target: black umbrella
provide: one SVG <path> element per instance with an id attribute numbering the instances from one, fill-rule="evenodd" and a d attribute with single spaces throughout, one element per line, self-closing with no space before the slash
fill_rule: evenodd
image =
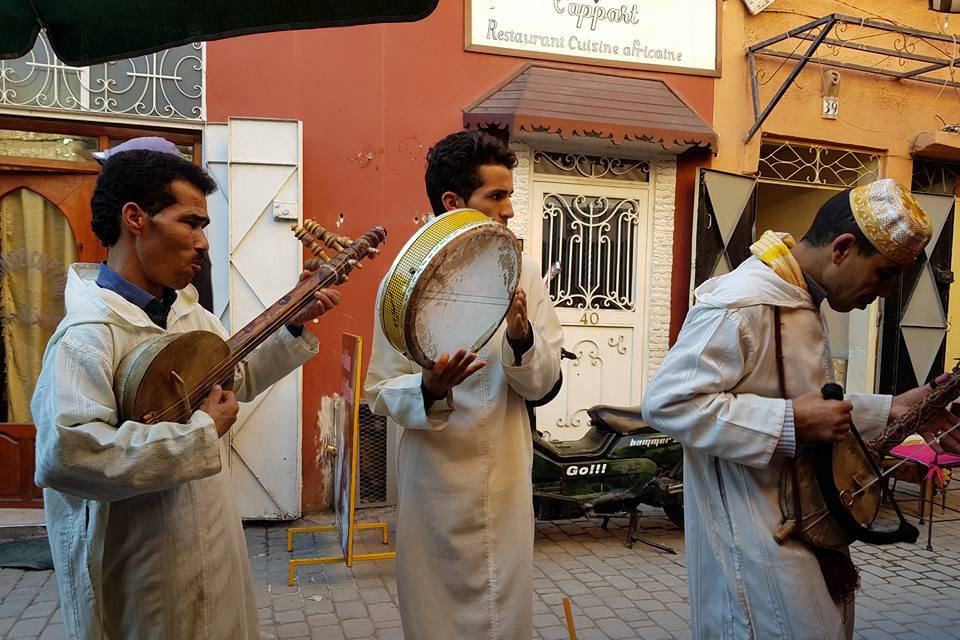
<path id="1" fill-rule="evenodd" d="M 374 23 L 414 21 L 424 18 L 436 8 L 439 0 L 0 0 L 0 58 L 17 58 L 30 51 L 41 28 L 45 28 L 51 45 L 60 60 L 72 66 L 84 66 L 115 59 L 132 57 L 192 42 L 271 31 L 344 26 Z"/>

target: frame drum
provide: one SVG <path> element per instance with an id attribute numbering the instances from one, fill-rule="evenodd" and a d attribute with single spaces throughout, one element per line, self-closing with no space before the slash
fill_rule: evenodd
<path id="1" fill-rule="evenodd" d="M 461 209 L 445 213 L 421 228 L 400 251 L 381 288 L 378 301 L 383 332 L 392 346 L 407 357 L 425 368 L 431 368 L 443 353 L 453 353 L 462 348 L 474 352 L 482 348 L 498 329 L 508 310 L 519 281 L 522 263 L 518 240 L 507 228 L 475 210 Z"/>

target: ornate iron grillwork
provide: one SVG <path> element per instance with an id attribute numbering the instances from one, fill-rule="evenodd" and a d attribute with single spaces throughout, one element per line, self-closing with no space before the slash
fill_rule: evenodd
<path id="1" fill-rule="evenodd" d="M 581 178 L 629 181 L 649 182 L 649 163 L 645 161 L 631 160 L 613 157 L 606 157 L 537 151 L 534 155 L 534 172 L 543 175 L 564 176 Z"/>
<path id="2" fill-rule="evenodd" d="M 52 51 L 45 35 L 41 32 L 32 51 L 25 56 L 14 60 L 0 60 L 0 105 L 44 109 L 190 120 L 203 119 L 203 49 L 200 43 L 186 45 L 143 56 L 79 68 L 63 64 Z"/>
<path id="3" fill-rule="evenodd" d="M 956 193 L 957 182 L 960 177 L 960 163 L 952 163 L 935 160 L 916 158 L 913 165 L 912 192 L 951 195 Z"/>
<path id="4" fill-rule="evenodd" d="M 388 427 L 386 418 L 372 414 L 366 404 L 361 404 L 359 408 L 358 493 L 359 504 L 364 507 L 381 506 L 387 505 L 389 500 Z"/>
<path id="5" fill-rule="evenodd" d="M 550 283 L 550 294 L 556 306 L 584 309 L 634 310 L 637 267 L 637 229 L 640 217 L 640 204 L 638 200 L 563 193 L 546 193 L 543 200 L 543 264 L 561 263 L 561 274 Z"/>
<path id="6" fill-rule="evenodd" d="M 762 144 L 759 162 L 759 172 L 761 178 L 803 183 L 844 187 L 852 187 L 879 179 L 879 155 L 825 147 L 794 144 L 787 142 L 771 142 Z"/>

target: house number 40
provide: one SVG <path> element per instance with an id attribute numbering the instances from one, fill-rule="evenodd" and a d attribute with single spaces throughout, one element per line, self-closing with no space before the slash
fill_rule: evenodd
<path id="1" fill-rule="evenodd" d="M 597 325 L 599 322 L 599 317 L 598 313 L 594 312 L 584 313 L 580 319 L 580 323 L 584 325 Z"/>

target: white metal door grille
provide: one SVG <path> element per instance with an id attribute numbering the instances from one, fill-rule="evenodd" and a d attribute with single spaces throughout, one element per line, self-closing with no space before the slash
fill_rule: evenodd
<path id="1" fill-rule="evenodd" d="M 649 182 L 650 164 L 646 161 L 565 153 L 556 153 L 539 151 L 534 153 L 534 172 L 544 176 L 562 176 L 576 178 L 598 179 L 633 182 Z"/>
<path id="2" fill-rule="evenodd" d="M 639 219 L 640 205 L 637 199 L 607 197 L 554 192 L 543 195 L 543 265 L 560 263 L 560 276 L 551 282 L 550 293 L 556 306 L 580 309 L 608 309 L 631 310 L 635 309 L 636 267 L 636 236 Z"/>

